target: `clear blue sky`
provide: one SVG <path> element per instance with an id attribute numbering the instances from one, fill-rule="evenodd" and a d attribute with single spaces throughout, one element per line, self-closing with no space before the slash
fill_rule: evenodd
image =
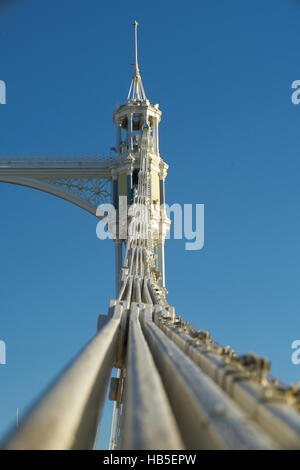
<path id="1" fill-rule="evenodd" d="M 163 113 L 160 134 L 160 153 L 170 166 L 166 188 L 167 203 L 205 203 L 205 246 L 200 252 L 185 251 L 183 241 L 168 241 L 166 248 L 166 273 L 169 302 L 184 319 L 210 332 L 215 339 L 241 353 L 252 351 L 270 358 L 272 374 L 290 383 L 300 379 L 300 367 L 291 364 L 291 341 L 300 338 L 300 184 L 300 106 L 291 104 L 291 83 L 300 77 L 300 3 L 295 0 L 160 1 L 102 2 L 95 0 L 17 0 L 8 7 L 0 7 L 0 79 L 7 82 L 7 105 L 0 105 L 0 153 L 55 153 L 108 152 L 115 136 L 112 115 L 116 103 L 123 104 L 127 95 L 131 76 L 133 20 L 139 21 L 139 61 L 146 94 L 153 103 L 159 103 Z M 1 249 L 0 280 L 0 338 L 7 342 L 7 365 L 0 367 L 0 436 L 13 422 L 17 406 L 23 414 L 27 406 L 94 333 L 98 314 L 107 312 L 108 302 L 114 295 L 114 264 L 112 243 L 96 239 L 96 219 L 75 206 L 44 193 L 16 186 L 0 184 Z M 110 421 L 106 412 L 100 445 L 105 446 Z"/>

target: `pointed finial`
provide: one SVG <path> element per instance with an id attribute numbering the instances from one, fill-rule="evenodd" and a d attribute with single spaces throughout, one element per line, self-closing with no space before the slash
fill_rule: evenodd
<path id="1" fill-rule="evenodd" d="M 137 44 L 137 30 L 138 22 L 135 20 L 133 24 L 134 29 L 135 51 L 135 55 L 134 72 L 134 76 L 137 76 L 139 74 L 138 61 Z"/>
<path id="2" fill-rule="evenodd" d="M 128 95 L 127 100 L 140 101 L 144 101 L 147 99 L 144 91 L 140 74 L 138 64 L 137 41 L 137 28 L 138 24 L 135 20 L 133 24 L 134 30 L 135 52 L 135 62 L 132 64 L 134 67 L 131 83 Z"/>

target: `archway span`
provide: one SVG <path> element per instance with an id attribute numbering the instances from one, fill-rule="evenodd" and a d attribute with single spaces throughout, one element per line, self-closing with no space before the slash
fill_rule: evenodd
<path id="1" fill-rule="evenodd" d="M 98 205 L 102 202 L 107 202 L 110 195 L 107 191 L 101 195 L 99 193 L 97 198 L 94 194 L 87 194 L 87 188 L 82 187 L 82 191 L 81 195 L 79 190 L 77 195 L 76 192 L 66 190 L 66 184 L 58 184 L 54 181 L 52 182 L 48 180 L 47 181 L 39 179 L 17 176 L 12 177 L 4 176 L 6 177 L 0 175 L 0 183 L 5 183 L 17 185 L 34 189 L 47 193 L 60 198 L 73 204 L 88 212 L 96 217 L 96 212 Z M 109 179 L 105 182 L 109 183 Z"/>

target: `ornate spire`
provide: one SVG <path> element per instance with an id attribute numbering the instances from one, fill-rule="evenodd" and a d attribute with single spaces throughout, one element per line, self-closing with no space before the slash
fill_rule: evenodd
<path id="1" fill-rule="evenodd" d="M 147 99 L 144 90 L 139 70 L 138 64 L 137 41 L 137 28 L 138 24 L 136 20 L 133 24 L 134 30 L 135 52 L 135 60 L 134 64 L 131 64 L 134 66 L 132 79 L 128 95 L 127 100 L 134 101 L 144 101 Z"/>

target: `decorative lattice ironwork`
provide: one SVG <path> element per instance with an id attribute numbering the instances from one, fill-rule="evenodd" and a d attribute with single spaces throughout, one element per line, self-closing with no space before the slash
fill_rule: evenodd
<path id="1" fill-rule="evenodd" d="M 87 201 L 94 206 L 97 206 L 102 203 L 109 202 L 111 197 L 110 188 L 110 182 L 108 179 L 92 178 L 77 178 L 79 179 L 71 178 L 62 178 L 58 179 L 54 178 L 50 178 L 44 181 L 48 183 L 53 185 L 58 186 L 63 189 L 67 192 Z"/>
<path id="2" fill-rule="evenodd" d="M 15 163 L 20 164 L 22 163 L 27 164 L 44 164 L 46 163 L 51 164 L 74 163 L 80 163 L 84 165 L 86 163 L 93 163 L 106 165 L 115 163 L 116 158 L 112 154 L 108 155 L 90 154 L 90 153 L 78 155 L 79 154 L 68 154 L 50 155 L 46 153 L 45 155 L 37 154 L 38 155 L 32 154 L 13 154 L 9 155 L 5 154 L 0 155 L 0 163 L 13 164 Z"/>

